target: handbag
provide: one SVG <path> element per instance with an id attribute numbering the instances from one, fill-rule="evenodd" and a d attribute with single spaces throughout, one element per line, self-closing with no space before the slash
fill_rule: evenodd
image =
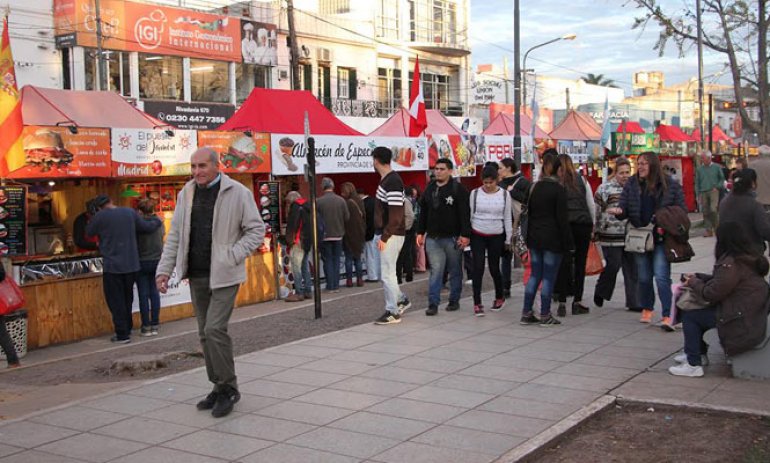
<path id="1" fill-rule="evenodd" d="M 625 251 L 633 253 L 642 253 L 649 252 L 654 250 L 654 239 L 652 234 L 654 226 L 652 224 L 645 227 L 635 227 L 629 224 L 628 224 L 626 229 L 625 242 Z"/>
<path id="2" fill-rule="evenodd" d="M 526 204 L 522 204 L 520 213 L 518 223 L 514 231 L 514 245 L 513 243 L 514 251 L 522 260 L 528 252 L 527 244 L 526 244 L 528 229 L 528 217 L 529 201 L 534 190 L 534 186 L 538 183 L 536 182 L 531 185 Z"/>
<path id="3" fill-rule="evenodd" d="M 0 316 L 8 314 L 22 308 L 25 304 L 24 295 L 19 287 L 12 278 L 6 277 L 0 284 Z"/>
<path id="4" fill-rule="evenodd" d="M 592 242 L 589 246 L 586 262 L 585 275 L 590 276 L 599 274 L 603 272 L 605 266 L 604 265 L 601 253 L 598 248 L 598 244 Z"/>
<path id="5" fill-rule="evenodd" d="M 681 286 L 679 289 L 679 293 L 675 304 L 677 308 L 683 311 L 697 310 L 706 308 L 712 305 L 703 299 L 691 288 L 687 286 Z"/>

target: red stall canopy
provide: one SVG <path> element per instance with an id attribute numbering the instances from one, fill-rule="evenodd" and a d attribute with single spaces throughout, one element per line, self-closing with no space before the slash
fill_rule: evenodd
<path id="1" fill-rule="evenodd" d="M 230 119 L 218 128 L 218 130 L 235 131 L 251 130 L 257 132 L 299 134 L 304 133 L 304 113 L 308 113 L 311 133 L 321 135 L 363 135 L 338 119 L 308 91 L 300 91 L 254 88 L 242 105 Z"/>
<path id="2" fill-rule="evenodd" d="M 571 109 L 565 117 L 553 131 L 549 135 L 551 139 L 558 140 L 587 141 L 597 141 L 601 139 L 601 128 L 589 114 L 577 112 Z"/>
<path id="3" fill-rule="evenodd" d="M 645 133 L 644 129 L 640 125 L 638 122 L 630 121 L 622 121 L 614 132 L 637 133 Z"/>
<path id="4" fill-rule="evenodd" d="M 503 113 L 498 113 L 488 126 L 482 133 L 485 135 L 515 135 L 514 126 L 514 120 L 513 116 Z M 521 121 L 520 126 L 521 132 L 521 136 L 529 136 L 532 125 L 532 120 L 527 114 L 521 114 Z M 541 139 L 545 139 L 549 138 L 548 133 L 543 130 L 537 125 L 535 128 L 535 138 Z"/>
<path id="5" fill-rule="evenodd" d="M 660 141 L 675 142 L 690 142 L 697 141 L 692 137 L 685 133 L 677 126 L 668 125 L 660 124 L 655 131 L 660 137 Z"/>
<path id="6" fill-rule="evenodd" d="M 714 125 L 712 129 L 712 140 L 715 142 L 726 142 L 732 145 L 737 145 L 730 137 L 726 135 L 718 125 Z M 700 140 L 700 130 L 696 128 L 691 135 L 694 140 Z M 705 141 L 708 142 L 708 134 L 705 135 Z"/>
<path id="7" fill-rule="evenodd" d="M 368 134 L 371 136 L 382 136 L 405 137 L 409 137 L 409 113 L 405 108 L 401 108 L 379 127 Z M 463 135 L 465 134 L 450 121 L 438 110 L 426 110 L 428 125 L 423 135 L 431 135 L 435 134 L 448 135 Z"/>
<path id="8" fill-rule="evenodd" d="M 120 128 L 149 128 L 168 125 L 137 109 L 115 92 L 101 91 L 79 91 L 44 88 L 27 85 L 22 88 L 22 111 L 24 124 L 39 126 L 72 125 L 83 127 Z"/>

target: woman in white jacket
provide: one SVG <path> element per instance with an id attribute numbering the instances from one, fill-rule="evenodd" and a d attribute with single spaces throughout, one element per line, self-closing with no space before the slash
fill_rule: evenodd
<path id="1" fill-rule="evenodd" d="M 498 170 L 493 164 L 484 167 L 482 174 L 483 186 L 473 190 L 470 196 L 471 222 L 472 230 L 470 244 L 473 257 L 473 270 L 472 275 L 474 306 L 474 315 L 479 316 L 484 316 L 484 310 L 481 299 L 481 291 L 486 255 L 490 273 L 493 279 L 495 291 L 495 300 L 491 308 L 492 312 L 502 310 L 504 302 L 502 277 L 500 270 L 500 257 L 506 247 L 510 247 L 513 232 L 512 227 L 511 200 L 507 191 L 497 186 Z"/>

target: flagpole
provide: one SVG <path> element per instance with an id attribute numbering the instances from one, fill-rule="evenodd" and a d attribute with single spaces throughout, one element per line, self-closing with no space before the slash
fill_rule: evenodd
<path id="1" fill-rule="evenodd" d="M 519 0 L 514 0 L 514 148 L 514 160 L 518 169 L 520 169 L 521 163 L 521 107 L 522 103 L 521 96 L 521 77 L 520 54 L 520 13 Z"/>

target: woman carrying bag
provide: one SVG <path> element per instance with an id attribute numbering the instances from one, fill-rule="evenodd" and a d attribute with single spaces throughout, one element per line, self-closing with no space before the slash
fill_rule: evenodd
<path id="1" fill-rule="evenodd" d="M 353 267 L 355 266 L 356 275 L 355 286 L 364 286 L 363 277 L 362 254 L 364 250 L 366 226 L 366 219 L 365 206 L 362 200 L 358 194 L 354 185 L 350 182 L 344 182 L 341 187 L 341 196 L 345 199 L 349 213 L 349 217 L 345 224 L 345 233 L 343 241 L 345 255 L 346 287 L 353 287 L 354 283 L 353 278 Z"/>
<path id="2" fill-rule="evenodd" d="M 637 161 L 637 173 L 630 178 L 623 189 L 618 207 L 608 209 L 609 213 L 613 214 L 620 220 L 628 219 L 629 226 L 638 229 L 629 231 L 637 234 L 641 231 L 650 235 L 650 244 L 639 252 L 634 249 L 637 268 L 637 301 L 642 308 L 641 323 L 651 323 L 654 309 L 655 295 L 653 287 L 653 276 L 657 287 L 662 313 L 661 327 L 666 331 L 674 331 L 670 314 L 672 298 L 671 266 L 667 259 L 665 246 L 659 229 L 655 225 L 655 213 L 666 207 L 679 207 L 686 211 L 682 186 L 672 177 L 665 174 L 657 154 L 650 152 L 639 154 Z M 629 250 L 627 237 L 626 250 Z"/>
<path id="3" fill-rule="evenodd" d="M 0 315 L 0 345 L 5 353 L 8 365 L 8 368 L 17 368 L 21 366 L 13 341 L 7 329 L 6 324 L 5 315 Z M 3 265 L 0 263 L 0 282 L 4 281 L 6 277 L 6 273 Z"/>

